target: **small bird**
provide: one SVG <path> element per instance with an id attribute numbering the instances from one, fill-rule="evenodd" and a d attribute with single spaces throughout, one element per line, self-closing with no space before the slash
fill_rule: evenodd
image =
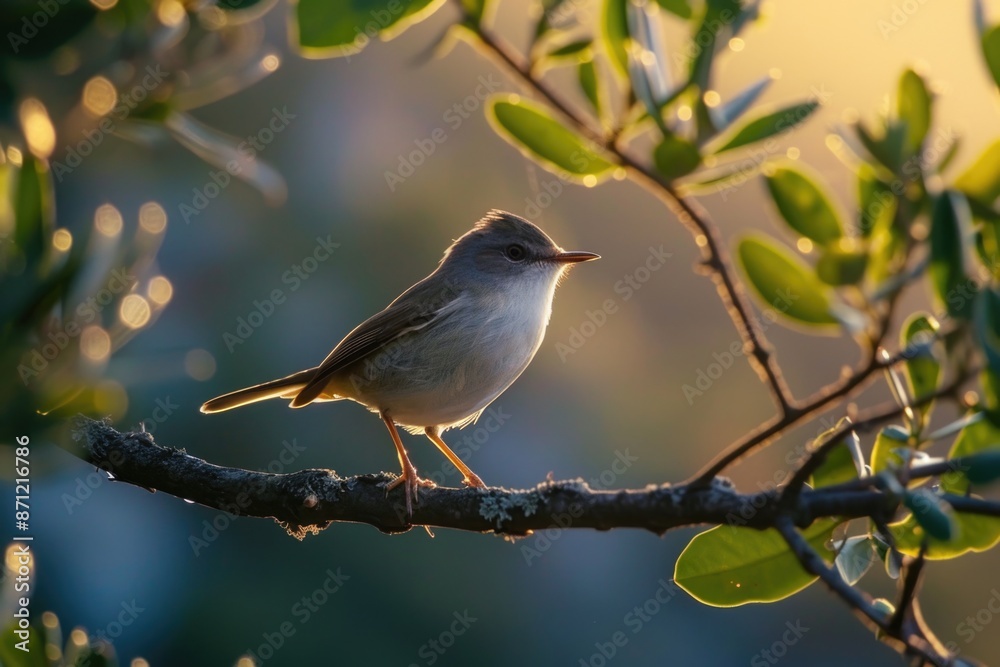
<path id="1" fill-rule="evenodd" d="M 485 484 L 440 438 L 444 430 L 470 424 L 525 371 L 543 341 L 557 284 L 572 264 L 599 259 L 599 254 L 563 250 L 533 223 L 510 213 L 493 209 L 447 249 L 436 270 L 401 294 L 383 310 L 352 329 L 319 366 L 214 398 L 200 407 L 203 413 L 216 413 L 270 398 L 290 399 L 290 407 L 299 408 L 315 402 L 351 399 L 380 415 L 394 442 L 403 474 L 388 486 L 387 492 L 403 483 L 408 517 L 421 485 L 434 485 L 419 478 L 396 429 L 397 425 L 416 435 L 422 431 L 464 476 L 464 485 L 485 488 Z"/>

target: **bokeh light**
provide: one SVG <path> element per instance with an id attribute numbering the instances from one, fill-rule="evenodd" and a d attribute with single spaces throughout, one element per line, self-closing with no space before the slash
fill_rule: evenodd
<path id="1" fill-rule="evenodd" d="M 130 294 L 125 296 L 120 305 L 119 314 L 122 322 L 128 327 L 134 329 L 138 329 L 144 326 L 149 322 L 151 315 L 151 309 L 147 300 L 143 297 L 137 294 Z"/>
<path id="2" fill-rule="evenodd" d="M 117 208 L 110 204 L 105 204 L 98 207 L 95 212 L 94 220 L 96 229 L 102 234 L 108 237 L 114 237 L 121 233 L 123 226 L 123 219 L 121 214 Z"/>

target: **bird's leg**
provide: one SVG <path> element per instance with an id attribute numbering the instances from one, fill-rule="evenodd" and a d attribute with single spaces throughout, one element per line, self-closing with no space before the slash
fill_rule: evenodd
<path id="1" fill-rule="evenodd" d="M 402 475 L 388 485 L 387 492 L 401 484 L 405 484 L 404 489 L 405 500 L 408 517 L 412 517 L 412 504 L 417 500 L 419 480 L 415 468 L 409 458 L 398 433 L 395 424 L 387 413 L 380 413 L 380 416 L 388 429 L 395 445 L 402 470 Z"/>
<path id="2" fill-rule="evenodd" d="M 425 428 L 425 434 L 450 461 L 464 476 L 464 484 L 471 487 L 482 488 L 486 487 L 485 483 L 451 450 L 441 438 L 439 427 L 435 426 Z"/>

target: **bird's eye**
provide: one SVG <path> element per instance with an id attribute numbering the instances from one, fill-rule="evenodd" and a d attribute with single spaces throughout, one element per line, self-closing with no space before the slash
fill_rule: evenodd
<path id="1" fill-rule="evenodd" d="M 519 262 L 525 259 L 526 255 L 526 249 L 521 245 L 517 244 L 513 244 L 506 247 L 504 251 L 505 256 L 510 260 L 515 262 Z"/>

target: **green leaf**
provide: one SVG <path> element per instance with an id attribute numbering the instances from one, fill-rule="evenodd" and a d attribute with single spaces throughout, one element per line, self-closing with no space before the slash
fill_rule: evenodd
<path id="1" fill-rule="evenodd" d="M 919 489 L 907 493 L 903 500 L 904 505 L 912 511 L 912 515 L 920 526 L 930 538 L 943 542 L 951 541 L 959 533 L 952 508 L 936 494 L 928 489 Z"/>
<path id="2" fill-rule="evenodd" d="M 813 474 L 809 483 L 813 488 L 818 488 L 835 485 L 852 480 L 858 477 L 858 466 L 854 459 L 854 453 L 852 447 L 845 439 L 830 450 L 821 466 Z M 850 438 L 855 436 L 846 436 Z"/>
<path id="3" fill-rule="evenodd" d="M 741 266 L 751 284 L 764 302 L 765 306 L 797 322 L 813 325 L 834 325 L 839 321 L 831 315 L 831 290 L 820 281 L 806 264 L 775 241 L 764 235 L 757 234 L 743 238 L 738 245 L 738 255 Z"/>
<path id="4" fill-rule="evenodd" d="M 492 4 L 489 0 L 460 0 L 464 9 L 473 23 L 477 25 L 481 25 L 488 14 L 491 14 Z"/>
<path id="5" fill-rule="evenodd" d="M 982 390 L 981 397 L 982 397 L 981 406 L 986 417 L 995 425 L 1000 425 L 1000 374 L 987 367 L 980 373 L 980 382 Z"/>
<path id="6" fill-rule="evenodd" d="M 581 88 L 585 95 L 599 117 L 602 109 L 599 78 L 598 80 L 595 64 L 593 60 L 584 60 L 579 63 L 578 68 L 578 81 Z"/>
<path id="7" fill-rule="evenodd" d="M 816 182 L 797 168 L 790 166 L 776 168 L 772 174 L 765 177 L 768 189 L 782 217 L 793 230 L 819 244 L 826 244 L 843 237 L 842 224 L 828 197 Z"/>
<path id="8" fill-rule="evenodd" d="M 0 665 L 7 667 L 49 667 L 45 655 L 44 638 L 41 632 L 33 625 L 28 627 L 28 652 L 22 651 L 15 646 L 24 640 L 16 633 L 18 626 L 16 621 L 7 626 L 0 637 Z"/>
<path id="9" fill-rule="evenodd" d="M 924 313 L 913 313 L 902 327 L 900 344 L 902 349 L 912 351 L 906 358 L 906 367 L 911 395 L 915 400 L 929 395 L 936 390 L 940 374 L 940 365 L 933 355 L 933 346 L 939 326 L 938 322 L 932 315 Z M 932 403 L 927 403 L 918 408 L 924 418 L 930 411 Z"/>
<path id="10" fill-rule="evenodd" d="M 33 266 L 40 262 L 48 249 L 48 240 L 52 231 L 52 189 L 51 176 L 47 169 L 37 158 L 26 152 L 23 157 L 23 163 L 17 171 L 14 198 L 15 242 L 23 253 L 28 266 Z"/>
<path id="11" fill-rule="evenodd" d="M 713 152 L 717 154 L 757 142 L 786 131 L 806 120 L 820 105 L 816 102 L 808 102 L 789 106 L 774 112 L 756 117 L 750 120 L 737 130 L 721 147 Z"/>
<path id="12" fill-rule="evenodd" d="M 928 270 L 934 292 L 940 304 L 947 308 L 949 316 L 966 319 L 972 312 L 972 299 L 961 296 L 967 291 L 973 290 L 975 286 L 967 277 L 964 268 L 964 251 L 962 239 L 963 227 L 968 228 L 970 223 L 963 224 L 962 220 L 968 217 L 968 208 L 960 194 L 945 192 L 937 197 L 933 209 L 930 234 L 930 264 Z"/>
<path id="13" fill-rule="evenodd" d="M 496 96 L 488 102 L 487 115 L 495 131 L 529 157 L 551 171 L 580 179 L 591 177 L 599 180 L 609 175 L 615 166 L 602 151 L 555 120 L 543 107 L 520 99 L 517 95 L 505 96 Z"/>
<path id="14" fill-rule="evenodd" d="M 779 533 L 773 529 L 762 531 L 741 527 L 720 525 L 693 537 L 677 560 L 674 577 L 677 584 L 696 599 L 705 604 L 719 607 L 731 607 L 753 602 L 773 602 L 791 596 L 811 584 L 817 578 L 804 570 Z M 835 519 L 820 519 L 803 531 L 803 535 L 814 548 L 829 561 L 834 555 L 825 547 L 839 521 Z"/>
<path id="15" fill-rule="evenodd" d="M 692 9 L 688 0 L 656 0 L 658 5 L 663 9 L 683 19 L 690 19 L 693 14 Z"/>
<path id="16" fill-rule="evenodd" d="M 906 135 L 906 126 L 902 123 L 890 123 L 887 127 L 883 128 L 880 137 L 874 134 L 860 122 L 854 125 L 857 136 L 868 152 L 881 164 L 894 174 L 900 171 L 903 160 L 903 151 Z"/>
<path id="17" fill-rule="evenodd" d="M 919 153 L 931 125 L 932 99 L 925 82 L 922 77 L 911 69 L 906 69 L 902 75 L 899 83 L 897 101 L 897 114 L 900 120 L 905 121 L 907 127 L 905 143 L 909 154 L 914 155 Z"/>
<path id="18" fill-rule="evenodd" d="M 965 459 L 987 452 L 1000 452 L 1000 429 L 986 419 L 981 419 L 965 426 L 956 439 L 948 455 L 948 460 Z M 960 468 L 941 476 L 941 490 L 957 495 L 964 495 L 969 492 L 970 485 L 967 471 Z"/>
<path id="19" fill-rule="evenodd" d="M 896 450 L 909 448 L 909 435 L 906 430 L 898 426 L 892 425 L 884 428 L 878 433 L 871 457 L 872 474 L 877 474 L 885 470 L 901 467 L 904 461 Z"/>
<path id="20" fill-rule="evenodd" d="M 974 297 L 973 319 L 974 323 L 974 332 L 986 359 L 988 369 L 996 373 L 1000 373 L 1000 296 L 993 287 L 985 286 Z"/>
<path id="21" fill-rule="evenodd" d="M 384 40 L 394 37 L 410 26 L 427 18 L 444 4 L 444 0 L 354 0 L 348 2 L 330 2 L 326 0 L 299 0 L 295 6 L 295 23 L 293 30 L 302 54 L 311 57 L 333 57 L 357 55 L 376 35 Z"/>
<path id="22" fill-rule="evenodd" d="M 585 39 L 566 44 L 546 54 L 545 58 L 554 58 L 558 59 L 565 58 L 579 58 L 588 52 L 592 43 L 590 39 Z"/>
<path id="23" fill-rule="evenodd" d="M 627 5 L 628 0 L 602 0 L 601 23 L 601 40 L 613 69 L 622 80 L 629 80 L 628 65 L 628 54 L 626 45 L 629 39 L 628 28 Z"/>
<path id="24" fill-rule="evenodd" d="M 1000 87 L 1000 25 L 987 29 L 982 36 L 982 47 L 983 53 L 986 63 L 995 83 Z"/>
<path id="25" fill-rule="evenodd" d="M 985 148 L 973 163 L 957 177 L 954 183 L 954 187 L 971 198 L 990 207 L 1000 195 L 1000 138 Z"/>
<path id="26" fill-rule="evenodd" d="M 988 485 L 1000 479 L 1000 450 L 984 452 L 964 459 L 962 463 L 966 479 L 972 484 L 977 485 Z"/>
<path id="27" fill-rule="evenodd" d="M 653 160 L 658 172 L 670 181 L 690 173 L 696 169 L 701 162 L 701 157 L 697 146 L 686 140 L 672 135 L 666 135 L 653 151 Z"/>
<path id="28" fill-rule="evenodd" d="M 864 246 L 851 237 L 843 237 L 829 245 L 822 247 L 821 254 L 816 267 L 818 278 L 829 285 L 838 286 L 857 284 L 864 276 L 868 262 L 868 254 Z"/>
<path id="29" fill-rule="evenodd" d="M 872 538 L 868 535 L 847 537 L 833 563 L 843 579 L 850 585 L 855 585 L 879 559 L 874 547 Z"/>
<path id="30" fill-rule="evenodd" d="M 721 129 L 727 128 L 747 111 L 764 91 L 775 81 L 771 75 L 765 75 L 729 100 L 724 104 L 715 108 L 715 117 Z"/>
<path id="31" fill-rule="evenodd" d="M 896 211 L 897 201 L 891 190 L 890 186 L 878 178 L 875 169 L 866 163 L 861 163 L 858 172 L 859 227 L 862 236 L 869 237 L 882 220 L 886 226 L 891 226 Z"/>
<path id="32" fill-rule="evenodd" d="M 896 199 L 892 198 L 889 202 L 889 209 L 875 221 L 875 225 L 871 233 L 869 245 L 869 263 L 868 278 L 877 287 L 894 276 L 902 269 L 907 241 L 907 237 L 898 228 L 894 223 Z"/>
<path id="33" fill-rule="evenodd" d="M 954 513 L 955 536 L 947 542 L 929 537 L 926 557 L 930 560 L 941 560 L 954 558 L 970 552 L 983 552 L 995 546 L 1000 540 L 1000 518 L 966 513 Z M 894 536 L 897 548 L 903 553 L 910 556 L 917 556 L 926 533 L 911 513 L 904 520 L 889 525 L 890 532 Z"/>

